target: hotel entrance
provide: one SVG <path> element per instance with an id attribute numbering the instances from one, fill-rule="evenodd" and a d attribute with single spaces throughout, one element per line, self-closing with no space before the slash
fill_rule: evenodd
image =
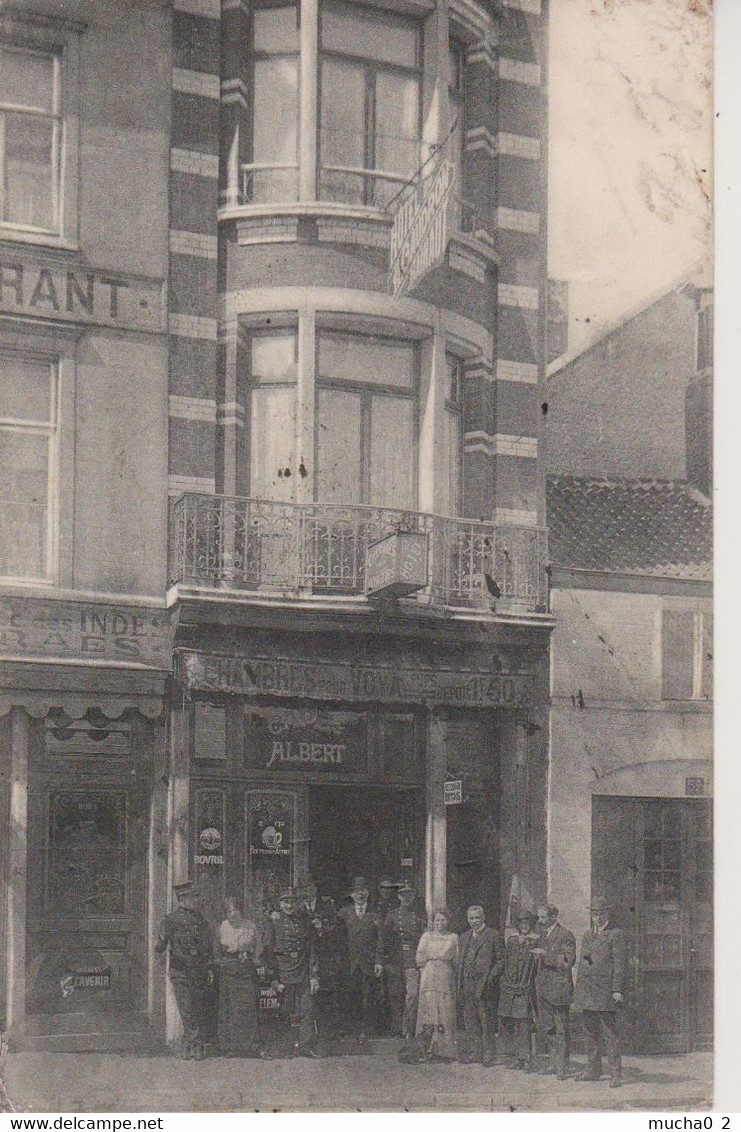
<path id="1" fill-rule="evenodd" d="M 419 789 L 406 790 L 361 786 L 316 786 L 308 787 L 308 868 L 323 893 L 333 897 L 338 907 L 347 899 L 354 875 L 364 875 L 369 882 L 372 902 L 378 900 L 378 884 L 383 880 L 412 882 L 420 895 L 423 891 L 422 861 L 423 855 L 423 791 Z"/>

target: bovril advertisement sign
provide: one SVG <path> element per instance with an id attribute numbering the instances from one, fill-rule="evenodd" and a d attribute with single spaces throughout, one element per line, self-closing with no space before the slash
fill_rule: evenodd
<path id="1" fill-rule="evenodd" d="M 198 842 L 198 848 L 194 856 L 195 865 L 223 865 L 222 836 L 221 832 L 214 827 L 207 827 L 200 831 Z"/>

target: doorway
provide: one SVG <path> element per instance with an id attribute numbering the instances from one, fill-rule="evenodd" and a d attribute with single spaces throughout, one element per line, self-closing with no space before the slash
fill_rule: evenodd
<path id="1" fill-rule="evenodd" d="M 308 865 L 322 891 L 334 898 L 338 907 L 345 903 L 354 877 L 360 875 L 368 879 L 372 901 L 378 901 L 380 880 L 411 881 L 420 895 L 423 891 L 423 791 L 419 789 L 394 789 L 363 786 L 322 786 L 309 786 L 308 825 Z"/>
<path id="2" fill-rule="evenodd" d="M 686 1052 L 712 1049 L 713 1017 L 712 816 L 712 802 L 707 799 L 593 797 L 592 856 L 592 894 L 605 893 L 620 906 L 620 925 L 627 932 L 629 951 L 629 1009 L 626 1019 L 632 1032 L 632 1047 L 638 1052 Z"/>

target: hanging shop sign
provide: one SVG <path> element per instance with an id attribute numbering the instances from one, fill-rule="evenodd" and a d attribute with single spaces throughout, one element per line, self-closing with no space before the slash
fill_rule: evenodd
<path id="1" fill-rule="evenodd" d="M 367 764 L 367 740 L 366 717 L 363 713 L 246 705 L 245 710 L 245 766 L 255 769 L 283 772 L 321 771 L 329 773 L 352 774 L 365 772 Z"/>
<path id="2" fill-rule="evenodd" d="M 365 591 L 368 595 L 397 597 L 405 596 L 427 586 L 427 537 L 424 533 L 396 532 L 368 546 L 365 567 Z"/>
<path id="3" fill-rule="evenodd" d="M 148 278 L 43 259 L 28 254 L 21 257 L 14 255 L 0 257 L 0 312 L 39 317 L 73 323 L 99 324 L 140 331 L 159 332 L 164 331 L 164 295 L 162 281 Z"/>
<path id="4" fill-rule="evenodd" d="M 478 707 L 514 707 L 521 703 L 532 681 L 531 674 L 366 665 L 283 659 L 247 658 L 203 653 L 193 650 L 178 650 L 177 662 L 180 679 L 190 690 L 229 692 L 239 694 L 302 697 L 314 699 L 368 702 L 413 703 Z"/>
<path id="5" fill-rule="evenodd" d="M 396 211 L 391 232 L 389 280 L 389 290 L 395 299 L 407 294 L 418 284 L 422 277 L 442 260 L 447 246 L 447 203 L 454 180 L 455 167 L 450 161 L 443 161 L 435 173 L 421 181 Z"/>
<path id="6" fill-rule="evenodd" d="M 0 599 L 0 658 L 74 659 L 83 663 L 90 660 L 120 661 L 166 670 L 170 668 L 173 633 L 169 615 L 165 610 L 82 602 L 4 597 Z"/>
<path id="7" fill-rule="evenodd" d="M 461 804 L 463 800 L 462 780 L 452 780 L 444 782 L 444 805 L 450 805 Z"/>

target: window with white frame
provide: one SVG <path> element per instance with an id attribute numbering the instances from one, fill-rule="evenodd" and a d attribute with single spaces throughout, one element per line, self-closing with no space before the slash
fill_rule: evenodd
<path id="1" fill-rule="evenodd" d="M 298 10 L 295 4 L 274 7 L 254 8 L 252 16 L 252 80 L 251 161 L 243 170 L 243 199 L 249 203 L 295 201 L 298 193 L 298 112 L 299 45 Z"/>
<path id="2" fill-rule="evenodd" d="M 389 13 L 382 13 L 325 2 L 321 7 L 319 100 L 320 106 L 319 153 L 319 199 L 386 207 L 420 165 L 421 107 L 421 30 L 415 21 Z"/>
<path id="3" fill-rule="evenodd" d="M 2 156 L 2 177 L 0 187 L 0 220 L 3 224 L 31 231 L 58 233 L 61 223 L 61 154 L 63 130 L 61 113 L 60 70 L 60 52 L 5 43 L 0 45 L 0 152 Z"/>
<path id="4" fill-rule="evenodd" d="M 0 576 L 21 580 L 40 581 L 53 579 L 55 566 L 56 498 L 58 428 L 58 368 L 55 362 L 42 358 L 35 359 L 0 353 Z"/>
<path id="5" fill-rule="evenodd" d="M 389 508 L 416 509 L 417 421 L 417 348 L 415 343 L 404 340 L 326 330 L 317 333 L 316 406 L 316 498 L 318 502 L 359 503 Z"/>
<path id="6" fill-rule="evenodd" d="M 294 457 L 297 379 L 297 335 L 294 327 L 272 331 L 254 332 L 249 336 L 249 388 L 250 494 L 253 498 L 288 502 L 295 498 L 295 464 Z"/>
<path id="7" fill-rule="evenodd" d="M 706 611 L 665 608 L 662 612 L 662 699 L 667 700 L 712 700 L 713 661 L 712 647 L 712 612 Z"/>

